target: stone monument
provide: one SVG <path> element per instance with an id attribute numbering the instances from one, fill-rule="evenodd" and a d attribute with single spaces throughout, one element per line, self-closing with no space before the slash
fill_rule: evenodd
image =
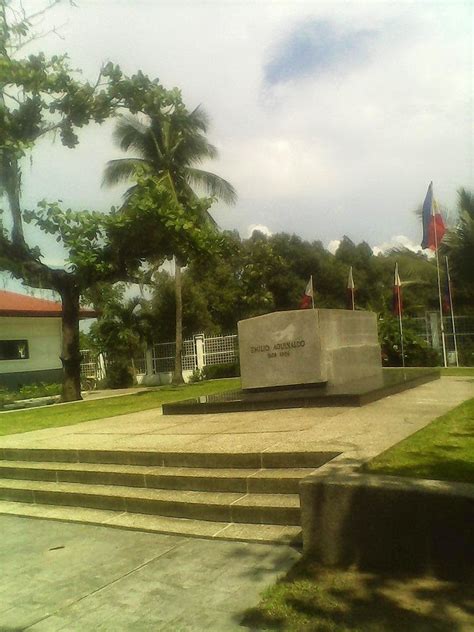
<path id="1" fill-rule="evenodd" d="M 381 352 L 378 340 L 376 315 L 371 312 L 336 309 L 308 309 L 272 313 L 240 321 L 238 327 L 242 388 L 246 390 L 290 386 L 315 385 L 319 384 L 338 385 L 381 374 Z"/>

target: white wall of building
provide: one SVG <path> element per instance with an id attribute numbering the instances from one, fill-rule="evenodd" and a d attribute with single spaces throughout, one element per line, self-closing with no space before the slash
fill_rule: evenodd
<path id="1" fill-rule="evenodd" d="M 0 373 L 10 373 L 54 369 L 58 369 L 62 367 L 60 359 L 61 347 L 61 319 L 53 317 L 36 318 L 32 317 L 0 317 L 0 340 L 28 340 L 29 358 L 17 360 L 0 360 Z"/>

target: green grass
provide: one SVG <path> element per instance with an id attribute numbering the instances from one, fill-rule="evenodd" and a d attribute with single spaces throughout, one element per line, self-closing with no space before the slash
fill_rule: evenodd
<path id="1" fill-rule="evenodd" d="M 378 456 L 369 463 L 364 466 L 363 470 L 372 473 L 474 483 L 474 398 L 465 402 L 448 413 L 440 417 L 424 428 Z"/>
<path id="2" fill-rule="evenodd" d="M 474 367 L 450 367 L 446 368 L 441 368 L 441 376 L 465 376 L 474 377 Z"/>
<path id="3" fill-rule="evenodd" d="M 279 630 L 287 632 L 450 632 L 471 629 L 468 622 L 473 620 L 472 609 L 472 583 L 441 582 L 436 579 L 386 575 L 348 570 L 326 568 L 300 560 L 283 579 L 266 591 L 260 604 L 245 614 L 243 623 L 254 630 Z"/>
<path id="4" fill-rule="evenodd" d="M 240 388 L 240 378 L 230 378 L 218 380 L 212 380 L 195 384 L 179 386 L 165 386 L 149 391 L 142 391 L 134 394 L 72 403 L 68 404 L 29 409 L 0 414 L 0 435 L 22 433 L 43 428 L 66 426 L 86 421 L 131 413 L 154 408 L 159 408 L 161 404 L 225 391 Z"/>

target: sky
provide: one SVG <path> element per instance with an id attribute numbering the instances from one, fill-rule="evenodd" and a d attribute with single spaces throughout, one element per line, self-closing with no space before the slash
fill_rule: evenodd
<path id="1" fill-rule="evenodd" d="M 408 1 L 339 2 L 234 0 L 77 0 L 74 8 L 67 2 L 49 13 L 40 26 L 45 32 L 55 25 L 62 37 L 52 34 L 37 41 L 27 52 L 68 53 L 72 66 L 82 69 L 85 78 L 93 80 L 104 61 L 117 62 L 128 75 L 140 70 L 152 77 L 158 77 L 166 88 L 179 87 L 190 110 L 200 103 L 211 117 L 210 139 L 219 149 L 219 158 L 204 166 L 230 181 L 239 193 L 236 206 L 213 205 L 212 212 L 222 229 L 237 229 L 244 238 L 256 228 L 269 234 L 283 231 L 297 234 L 310 241 L 319 240 L 333 252 L 344 234 L 357 243 L 365 239 L 376 253 L 401 244 L 416 250 L 421 239 L 421 223 L 414 210 L 422 204 L 429 182 L 433 180 L 435 197 L 453 219 L 458 187 L 472 187 L 474 158 L 472 128 L 473 94 L 473 3 Z M 107 160 L 122 156 L 111 140 L 112 123 L 83 130 L 78 148 L 69 151 L 50 138 L 40 142 L 23 166 L 23 199 L 25 208 L 32 208 L 40 199 L 61 200 L 70 208 L 106 211 L 119 203 L 124 188 L 101 189 L 102 172 Z M 40 239 L 48 262 L 61 265 L 63 253 Z M 24 6 L 37 8 L 41 0 L 26 0 Z"/>

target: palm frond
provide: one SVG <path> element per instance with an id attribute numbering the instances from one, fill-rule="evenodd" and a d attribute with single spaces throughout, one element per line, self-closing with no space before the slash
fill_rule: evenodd
<path id="1" fill-rule="evenodd" d="M 150 169 L 151 167 L 150 162 L 141 158 L 125 158 L 123 159 L 112 160 L 107 163 L 103 176 L 102 186 L 112 186 L 132 179 L 136 176 L 138 169 Z"/>
<path id="2" fill-rule="evenodd" d="M 196 185 L 203 188 L 207 193 L 220 199 L 228 204 L 235 204 L 237 198 L 237 194 L 234 188 L 229 182 L 215 174 L 199 169 L 188 167 L 185 172 L 185 176 L 189 186 Z"/>
<path id="3" fill-rule="evenodd" d="M 470 191 L 464 188 L 461 188 L 457 191 L 458 195 L 458 208 L 460 212 L 464 212 L 468 214 L 473 221 L 474 219 L 474 194 Z"/>
<path id="4" fill-rule="evenodd" d="M 123 116 L 119 119 L 114 131 L 113 136 L 116 144 L 124 151 L 134 150 L 139 157 L 144 158 L 152 162 L 158 162 L 163 159 L 162 138 L 162 121 L 155 118 L 148 126 L 135 117 Z"/>
<path id="5" fill-rule="evenodd" d="M 217 158 L 218 154 L 217 148 L 206 140 L 207 139 L 202 135 L 193 134 L 195 135 L 183 135 L 182 139 L 175 149 L 174 154 L 175 159 L 181 162 L 186 161 L 186 164 L 191 165 L 194 163 L 199 163 L 205 159 L 213 159 Z"/>

